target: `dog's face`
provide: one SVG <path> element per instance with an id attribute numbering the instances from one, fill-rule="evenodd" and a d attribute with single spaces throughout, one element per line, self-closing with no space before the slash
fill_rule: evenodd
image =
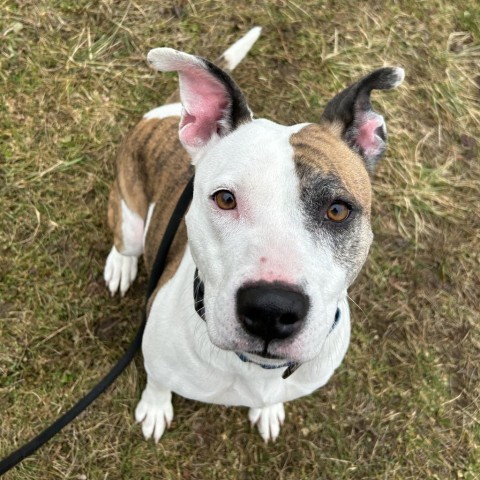
<path id="1" fill-rule="evenodd" d="M 219 348 L 271 358 L 273 363 L 287 360 L 302 363 L 318 356 L 334 322 L 339 303 L 347 296 L 347 289 L 359 272 L 366 258 L 372 238 L 370 223 L 371 191 L 368 170 L 372 170 L 385 149 L 386 133 L 383 118 L 372 111 L 369 98 L 372 88 L 392 88 L 403 80 L 402 69 L 382 69 L 371 74 L 342 92 L 330 102 L 318 124 L 303 124 L 287 127 L 265 120 L 253 120 L 242 93 L 228 75 L 205 60 L 167 49 L 158 49 L 151 52 L 149 59 L 158 70 L 179 70 L 182 102 L 184 111 L 180 125 L 180 139 L 191 155 L 196 169 L 193 201 L 186 219 L 191 252 L 204 285 L 205 318 L 210 339 Z"/>
<path id="2" fill-rule="evenodd" d="M 286 338 L 270 338 L 267 354 L 301 363 L 318 355 L 333 322 L 338 304 L 346 295 L 347 288 L 356 276 L 365 260 L 372 237 L 370 226 L 370 182 L 364 165 L 335 134 L 316 125 L 281 126 L 264 120 L 254 120 L 243 125 L 204 151 L 197 160 L 194 199 L 187 217 L 190 247 L 205 287 L 205 311 L 209 334 L 213 343 L 222 348 L 243 352 L 262 352 L 270 334 L 257 335 L 246 327 L 241 317 L 238 292 L 247 287 L 253 288 L 277 284 L 280 289 L 279 295 L 290 290 L 304 296 L 306 306 L 303 318 L 293 319 L 298 324 Z M 346 172 L 342 165 L 345 160 L 351 161 L 348 177 L 342 178 Z M 275 295 L 267 291 L 272 298 L 275 303 Z"/>

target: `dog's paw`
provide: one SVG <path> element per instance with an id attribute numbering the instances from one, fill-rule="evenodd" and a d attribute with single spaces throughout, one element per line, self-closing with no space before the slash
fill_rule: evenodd
<path id="1" fill-rule="evenodd" d="M 119 288 L 122 297 L 136 278 L 138 267 L 138 257 L 134 256 L 128 256 L 120 254 L 114 245 L 111 251 L 107 258 L 104 271 L 104 277 L 107 287 L 113 297 Z"/>
<path id="2" fill-rule="evenodd" d="M 275 441 L 279 434 L 280 428 L 283 424 L 285 417 L 285 415 L 283 403 L 278 403 L 273 405 L 262 408 L 250 408 L 249 413 L 249 418 L 252 426 L 256 424 L 260 434 L 266 443 L 270 440 Z"/>
<path id="3" fill-rule="evenodd" d="M 171 401 L 171 393 L 158 395 L 152 399 L 152 393 L 147 385 L 142 397 L 135 410 L 135 420 L 142 425 L 142 432 L 146 441 L 153 437 L 155 443 L 158 443 L 164 432 L 170 425 L 173 419 L 173 407 Z"/>

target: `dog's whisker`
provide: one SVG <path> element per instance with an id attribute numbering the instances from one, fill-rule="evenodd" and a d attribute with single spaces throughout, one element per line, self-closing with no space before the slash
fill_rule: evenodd
<path id="1" fill-rule="evenodd" d="M 367 315 L 366 314 L 362 307 L 352 299 L 352 298 L 347 292 L 347 298 L 361 311 L 364 316 L 365 319 Z"/>

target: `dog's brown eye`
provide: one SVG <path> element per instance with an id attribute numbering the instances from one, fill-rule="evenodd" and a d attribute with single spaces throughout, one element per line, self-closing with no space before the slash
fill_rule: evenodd
<path id="1" fill-rule="evenodd" d="M 216 203 L 221 209 L 226 210 L 231 210 L 236 207 L 236 203 L 235 196 L 230 191 L 226 190 L 220 190 L 214 194 L 214 199 Z"/>
<path id="2" fill-rule="evenodd" d="M 328 209 L 324 217 L 329 220 L 337 223 L 342 222 L 347 219 L 351 212 L 351 208 L 346 204 L 342 202 L 336 202 L 331 204 Z"/>

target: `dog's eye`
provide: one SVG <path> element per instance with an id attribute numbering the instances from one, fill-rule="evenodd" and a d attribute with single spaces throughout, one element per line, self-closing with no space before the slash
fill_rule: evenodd
<path id="1" fill-rule="evenodd" d="M 234 194 L 227 190 L 221 190 L 216 192 L 213 197 L 215 201 L 219 208 L 223 210 L 231 210 L 235 208 L 237 204 L 236 205 L 236 200 Z"/>
<path id="2" fill-rule="evenodd" d="M 338 223 L 345 221 L 349 217 L 351 210 L 350 206 L 343 202 L 338 201 L 331 204 L 328 208 L 325 215 L 325 219 Z"/>

